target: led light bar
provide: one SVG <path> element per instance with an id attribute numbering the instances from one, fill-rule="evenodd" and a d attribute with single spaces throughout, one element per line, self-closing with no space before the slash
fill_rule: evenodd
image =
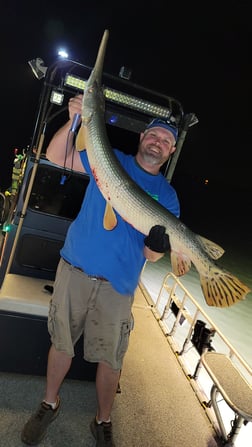
<path id="1" fill-rule="evenodd" d="M 64 85 L 69 86 L 75 88 L 79 90 L 83 90 L 85 89 L 86 81 L 76 76 L 75 76 L 68 74 L 67 74 L 65 78 Z"/>
<path id="2" fill-rule="evenodd" d="M 132 109 L 140 112 L 144 112 L 153 116 L 161 117 L 167 117 L 171 114 L 171 110 L 167 108 L 140 98 L 135 97 L 128 94 L 124 93 L 111 89 L 105 88 L 104 91 L 105 98 L 110 101 L 121 105 L 126 106 Z"/>
<path id="3" fill-rule="evenodd" d="M 106 99 L 112 102 L 129 108 L 137 111 L 145 113 L 152 116 L 161 117 L 169 117 L 172 111 L 170 109 L 148 101 L 140 98 L 135 97 L 125 93 L 120 92 L 116 90 L 105 87 L 103 91 Z M 71 75 L 67 74 L 64 83 L 65 85 L 81 90 L 85 90 L 86 81 L 76 76 Z"/>

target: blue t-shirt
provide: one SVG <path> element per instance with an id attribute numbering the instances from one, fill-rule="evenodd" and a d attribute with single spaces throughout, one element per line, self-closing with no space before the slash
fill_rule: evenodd
<path id="1" fill-rule="evenodd" d="M 146 259 L 143 254 L 145 236 L 121 218 L 117 213 L 117 225 L 113 230 L 109 231 L 103 228 L 103 220 L 106 202 L 98 188 L 90 169 L 86 151 L 81 151 L 80 156 L 86 172 L 91 176 L 79 214 L 69 227 L 65 242 L 60 255 L 73 265 L 82 269 L 88 274 L 105 277 L 119 293 L 132 295 L 136 289 L 142 269 Z M 152 175 L 141 168 L 136 162 L 132 155 L 127 155 L 115 149 L 115 154 L 125 170 L 137 184 L 172 213 L 179 218 L 179 204 L 176 192 L 162 174 Z"/>

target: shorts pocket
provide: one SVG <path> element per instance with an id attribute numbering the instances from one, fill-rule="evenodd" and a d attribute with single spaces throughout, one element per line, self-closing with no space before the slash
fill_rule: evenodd
<path id="1" fill-rule="evenodd" d="M 118 346 L 117 351 L 117 360 L 119 360 L 123 358 L 127 350 L 129 342 L 129 337 L 132 326 L 131 322 L 129 321 L 123 321 L 121 324 L 120 337 Z"/>
<path id="2" fill-rule="evenodd" d="M 47 327 L 48 325 L 48 331 L 51 336 L 53 336 L 55 332 L 55 319 L 57 306 L 54 304 L 52 300 L 51 300 L 49 305 L 48 322 Z"/>

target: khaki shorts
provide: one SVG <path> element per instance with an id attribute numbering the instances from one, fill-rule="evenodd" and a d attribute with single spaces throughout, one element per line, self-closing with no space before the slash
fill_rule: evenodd
<path id="1" fill-rule="evenodd" d="M 130 331 L 133 327 L 133 319 L 131 311 L 133 300 L 133 296 L 122 295 L 115 291 L 109 282 L 101 280 L 95 280 L 91 278 L 83 272 L 61 259 L 58 266 L 54 286 L 54 292 L 50 304 L 48 320 L 48 328 L 52 343 L 58 351 L 63 351 L 73 358 L 74 354 L 74 346 L 83 333 L 84 341 L 84 357 L 86 361 L 93 362 L 107 362 L 113 369 L 117 370 L 121 369 L 124 356 L 128 347 Z"/>

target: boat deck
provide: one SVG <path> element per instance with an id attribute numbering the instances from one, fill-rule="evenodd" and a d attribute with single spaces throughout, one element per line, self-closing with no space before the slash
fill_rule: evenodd
<path id="1" fill-rule="evenodd" d="M 205 412 L 180 366 L 149 306 L 140 288 L 137 288 L 133 311 L 135 322 L 135 328 L 131 335 L 129 349 L 126 355 L 120 382 L 121 392 L 116 395 L 112 416 L 115 442 L 117 447 L 183 447 L 187 446 L 200 447 L 214 447 L 222 445 L 216 438 L 215 432 Z M 95 443 L 89 430 L 89 424 L 95 413 L 96 406 L 94 382 L 66 379 L 63 384 L 61 390 L 62 407 L 58 418 L 49 428 L 46 436 L 40 444 L 41 447 L 93 447 Z M 21 447 L 20 435 L 23 425 L 40 400 L 43 396 L 45 381 L 45 377 L 0 372 L 0 447 Z M 15 346 L 13 352 L 9 354 L 15 356 Z"/>

